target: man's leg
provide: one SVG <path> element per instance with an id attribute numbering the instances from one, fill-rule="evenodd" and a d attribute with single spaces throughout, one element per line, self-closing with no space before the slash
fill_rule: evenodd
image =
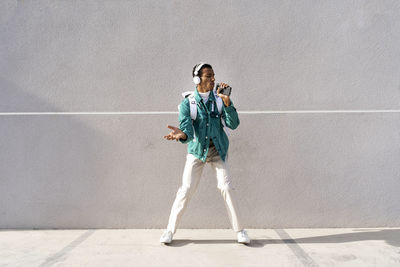
<path id="1" fill-rule="evenodd" d="M 182 184 L 177 193 L 176 198 L 173 204 L 170 215 L 167 230 L 172 232 L 174 234 L 182 216 L 191 197 L 196 190 L 201 177 L 202 172 L 204 167 L 204 163 L 193 155 L 188 153 L 182 179 Z"/>
<path id="2" fill-rule="evenodd" d="M 212 166 L 213 171 L 215 172 L 218 184 L 217 185 L 218 189 L 220 189 L 223 198 L 227 209 L 232 228 L 236 233 L 244 229 L 243 228 L 240 223 L 238 217 L 232 197 L 232 190 L 230 177 L 228 171 L 228 164 L 222 160 L 214 146 L 212 151 L 213 155 L 210 157 L 209 162 Z"/>

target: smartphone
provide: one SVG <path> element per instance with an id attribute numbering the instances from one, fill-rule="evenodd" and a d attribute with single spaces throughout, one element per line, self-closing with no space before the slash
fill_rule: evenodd
<path id="1" fill-rule="evenodd" d="M 230 96 L 231 94 L 231 90 L 233 89 L 229 86 L 225 88 L 221 88 L 220 93 L 225 95 Z M 220 86 L 219 82 L 216 87 L 216 91 L 218 92 Z"/>

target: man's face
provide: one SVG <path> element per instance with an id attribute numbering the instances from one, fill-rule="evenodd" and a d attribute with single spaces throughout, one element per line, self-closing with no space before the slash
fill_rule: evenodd
<path id="1" fill-rule="evenodd" d="M 201 81 L 199 85 L 203 90 L 209 91 L 213 90 L 214 86 L 215 79 L 215 75 L 213 69 L 209 68 L 204 68 L 206 69 L 202 69 L 202 72 Z"/>

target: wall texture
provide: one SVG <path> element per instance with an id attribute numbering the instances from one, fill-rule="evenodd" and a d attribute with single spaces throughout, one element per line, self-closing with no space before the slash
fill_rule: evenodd
<path id="1" fill-rule="evenodd" d="M 167 124 L 177 125 L 177 106 L 181 99 L 180 93 L 194 88 L 191 79 L 191 68 L 201 60 L 213 64 L 217 80 L 229 83 L 233 88 L 232 98 L 239 112 L 241 126 L 231 133 L 230 164 L 235 189 L 234 194 L 243 223 L 247 228 L 400 226 L 400 29 L 400 3 L 395 0 L 287 1 L 163 1 L 159 0 L 119 1 L 0 1 L 0 228 L 164 228 L 177 190 L 180 185 L 186 152 L 185 145 L 163 140 L 162 136 L 168 133 Z M 231 225 L 211 171 L 206 169 L 197 193 L 190 203 L 180 228 L 225 228 Z"/>

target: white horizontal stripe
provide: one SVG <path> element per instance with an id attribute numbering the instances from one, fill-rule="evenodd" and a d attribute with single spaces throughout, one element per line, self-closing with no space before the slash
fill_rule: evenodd
<path id="1" fill-rule="evenodd" d="M 15 116 L 38 115 L 150 115 L 173 114 L 178 114 L 178 111 L 142 111 L 144 112 L 136 111 L 130 112 L 0 112 L 0 116 Z M 288 114 L 317 113 L 399 113 L 400 110 L 278 110 L 276 111 L 238 111 L 239 114 Z"/>
<path id="2" fill-rule="evenodd" d="M 246 114 L 288 114 L 292 113 L 296 114 L 305 113 L 399 113 L 400 111 L 400 110 L 283 110 L 281 111 L 239 111 L 239 113 Z"/>
<path id="3" fill-rule="evenodd" d="M 0 113 L 0 115 L 6 116 L 10 116 L 37 115 L 151 115 L 156 114 L 154 115 L 163 114 L 178 114 L 178 112 L 177 111 L 173 112 L 169 112 L 157 111 L 153 112 L 149 111 L 151 112 L 6 112 Z"/>

